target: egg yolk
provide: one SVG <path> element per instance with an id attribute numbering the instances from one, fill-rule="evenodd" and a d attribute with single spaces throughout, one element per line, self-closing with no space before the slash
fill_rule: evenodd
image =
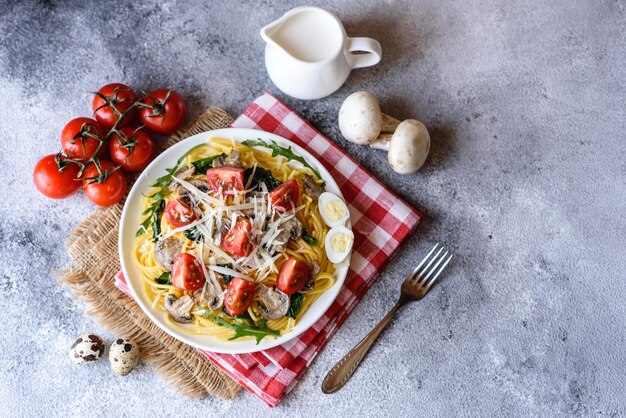
<path id="1" fill-rule="evenodd" d="M 330 242 L 332 248 L 339 253 L 347 251 L 351 243 L 352 239 L 348 234 L 342 233 L 336 233 L 331 237 Z"/>
<path id="2" fill-rule="evenodd" d="M 336 199 L 329 202 L 325 205 L 324 210 L 327 216 L 331 221 L 335 221 L 339 220 L 345 216 L 346 212 L 345 208 L 340 200 Z"/>

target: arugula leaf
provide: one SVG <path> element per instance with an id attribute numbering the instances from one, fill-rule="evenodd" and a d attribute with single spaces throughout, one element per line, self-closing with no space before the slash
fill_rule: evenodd
<path id="1" fill-rule="evenodd" d="M 152 203 L 141 215 L 147 215 L 141 223 L 139 228 L 135 235 L 138 237 L 147 232 L 149 226 L 153 226 L 153 236 L 152 240 L 155 241 L 160 233 L 160 227 L 159 220 L 165 205 L 164 199 L 169 193 L 168 187 L 173 175 L 178 169 L 180 165 L 188 155 L 197 149 L 206 145 L 207 144 L 199 144 L 190 149 L 178 159 L 174 167 L 166 170 L 166 174 L 158 178 L 150 187 L 159 189 L 145 197 L 152 199 Z"/>
<path id="2" fill-rule="evenodd" d="M 165 285 L 172 285 L 171 274 L 170 272 L 163 272 L 159 277 L 155 278 L 155 282 L 158 284 Z"/>
<path id="3" fill-rule="evenodd" d="M 191 241 L 199 241 L 202 237 L 202 233 L 195 227 L 193 227 L 184 231 L 183 230 L 183 235 L 188 239 Z"/>
<path id="4" fill-rule="evenodd" d="M 308 230 L 305 228 L 302 233 L 302 237 L 304 241 L 311 245 L 317 245 L 317 240 L 312 236 L 308 234 Z"/>
<path id="5" fill-rule="evenodd" d="M 301 309 L 304 296 L 302 293 L 294 293 L 289 297 L 291 298 L 290 303 L 290 307 L 287 313 L 287 316 L 291 318 L 296 319 L 297 314 L 298 314 Z"/>
<path id="6" fill-rule="evenodd" d="M 265 318 L 260 320 L 258 326 L 238 324 L 232 324 L 222 318 L 212 316 L 210 312 L 205 309 L 203 315 L 205 318 L 213 320 L 216 325 L 228 328 L 234 331 L 235 335 L 228 340 L 233 340 L 247 336 L 251 336 L 255 338 L 257 345 L 259 344 L 262 339 L 268 336 L 279 336 L 280 332 L 267 327 Z"/>
<path id="7" fill-rule="evenodd" d="M 276 187 L 282 183 L 280 181 L 273 177 L 271 171 L 257 166 L 255 170 L 254 167 L 247 168 L 244 172 L 244 184 L 248 185 L 248 181 L 254 170 L 254 176 L 252 177 L 251 188 L 253 188 L 260 183 L 264 183 L 269 191 L 273 190 Z"/>
<path id="8" fill-rule="evenodd" d="M 212 168 L 212 164 L 215 159 L 221 156 L 222 157 L 226 157 L 226 154 L 222 153 L 220 154 L 208 157 L 195 161 L 191 163 L 195 168 L 197 173 L 202 174 L 206 174 L 206 171 L 210 168 Z"/>
<path id="9" fill-rule="evenodd" d="M 283 156 L 291 160 L 294 160 L 299 162 L 312 171 L 320 179 L 322 179 L 320 173 L 307 162 L 302 156 L 295 154 L 292 150 L 291 146 L 287 148 L 283 147 L 279 145 L 272 139 L 270 144 L 259 138 L 256 140 L 248 140 L 241 142 L 248 147 L 261 146 L 272 150 L 272 157 L 275 157 L 279 155 Z"/>

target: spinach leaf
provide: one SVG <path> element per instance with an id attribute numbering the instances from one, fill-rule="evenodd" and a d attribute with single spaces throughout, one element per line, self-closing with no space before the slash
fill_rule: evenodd
<path id="1" fill-rule="evenodd" d="M 289 297 L 291 298 L 290 303 L 290 307 L 287 313 L 287 316 L 291 318 L 296 319 L 297 314 L 298 314 L 302 307 L 302 303 L 305 296 L 301 293 L 294 293 Z"/>
<path id="2" fill-rule="evenodd" d="M 315 245 L 317 244 L 317 240 L 312 236 L 308 234 L 308 230 L 305 228 L 302 233 L 302 237 L 304 241 L 311 245 Z"/>
<path id="3" fill-rule="evenodd" d="M 292 150 L 291 146 L 287 148 L 283 147 L 279 145 L 272 139 L 270 144 L 257 137 L 257 140 L 248 140 L 241 142 L 245 145 L 249 147 L 259 146 L 271 149 L 272 151 L 272 157 L 275 157 L 279 155 L 283 156 L 291 160 L 298 161 L 306 167 L 310 169 L 319 179 L 322 179 L 320 173 L 307 162 L 302 156 L 295 154 Z"/>
<path id="4" fill-rule="evenodd" d="M 252 181 L 250 187 L 253 188 L 260 183 L 264 183 L 269 191 L 273 190 L 276 187 L 282 183 L 280 181 L 273 177 L 271 171 L 257 166 L 255 171 L 254 167 L 247 168 L 244 173 L 244 184 L 247 185 L 250 177 L 254 170 L 254 176 L 252 177 Z"/>
<path id="5" fill-rule="evenodd" d="M 281 334 L 278 330 L 274 330 L 266 326 L 266 321 L 264 318 L 260 320 L 258 326 L 252 325 L 232 324 L 222 318 L 212 316 L 210 312 L 205 309 L 203 315 L 205 318 L 213 320 L 216 325 L 228 328 L 234 331 L 235 335 L 228 340 L 233 340 L 247 336 L 251 336 L 255 338 L 257 345 L 259 344 L 262 339 L 268 336 L 273 336 L 277 337 Z"/>
<path id="6" fill-rule="evenodd" d="M 172 284 L 171 277 L 171 273 L 169 272 L 163 272 L 159 277 L 155 278 L 155 282 L 158 284 L 165 285 L 170 285 Z"/>
<path id="7" fill-rule="evenodd" d="M 210 168 L 212 168 L 212 164 L 215 159 L 221 156 L 222 157 L 226 157 L 226 154 L 222 153 L 217 155 L 216 155 L 197 160 L 191 163 L 195 168 L 196 169 L 196 173 L 201 174 L 206 174 L 206 171 Z"/>
<path id="8" fill-rule="evenodd" d="M 203 236 L 201 232 L 195 227 L 193 227 L 184 231 L 183 230 L 183 235 L 188 239 L 191 241 L 199 241 Z"/>

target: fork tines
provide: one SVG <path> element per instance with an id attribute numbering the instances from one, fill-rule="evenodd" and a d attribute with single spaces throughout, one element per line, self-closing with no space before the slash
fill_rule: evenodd
<path id="1" fill-rule="evenodd" d="M 426 292 L 430 289 L 440 274 L 452 258 L 452 254 L 447 250 L 444 251 L 445 247 L 437 243 L 415 269 L 409 277 L 407 281 L 411 281 L 411 285 L 416 285 L 421 288 Z"/>

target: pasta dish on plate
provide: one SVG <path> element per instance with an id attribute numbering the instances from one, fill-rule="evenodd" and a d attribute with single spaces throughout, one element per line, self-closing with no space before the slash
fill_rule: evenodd
<path id="1" fill-rule="evenodd" d="M 142 216 L 133 247 L 134 261 L 139 268 L 152 307 L 167 313 L 168 324 L 196 334 L 206 334 L 221 340 L 254 339 L 259 343 L 264 337 L 276 337 L 289 332 L 316 299 L 335 284 L 335 265 L 345 260 L 351 249 L 354 237 L 344 225 L 349 217 L 347 206 L 341 197 L 324 191 L 324 184 L 319 173 L 300 156 L 272 141 L 250 140 L 239 142 L 221 138 L 210 138 L 207 142 L 191 148 L 142 197 Z"/>

